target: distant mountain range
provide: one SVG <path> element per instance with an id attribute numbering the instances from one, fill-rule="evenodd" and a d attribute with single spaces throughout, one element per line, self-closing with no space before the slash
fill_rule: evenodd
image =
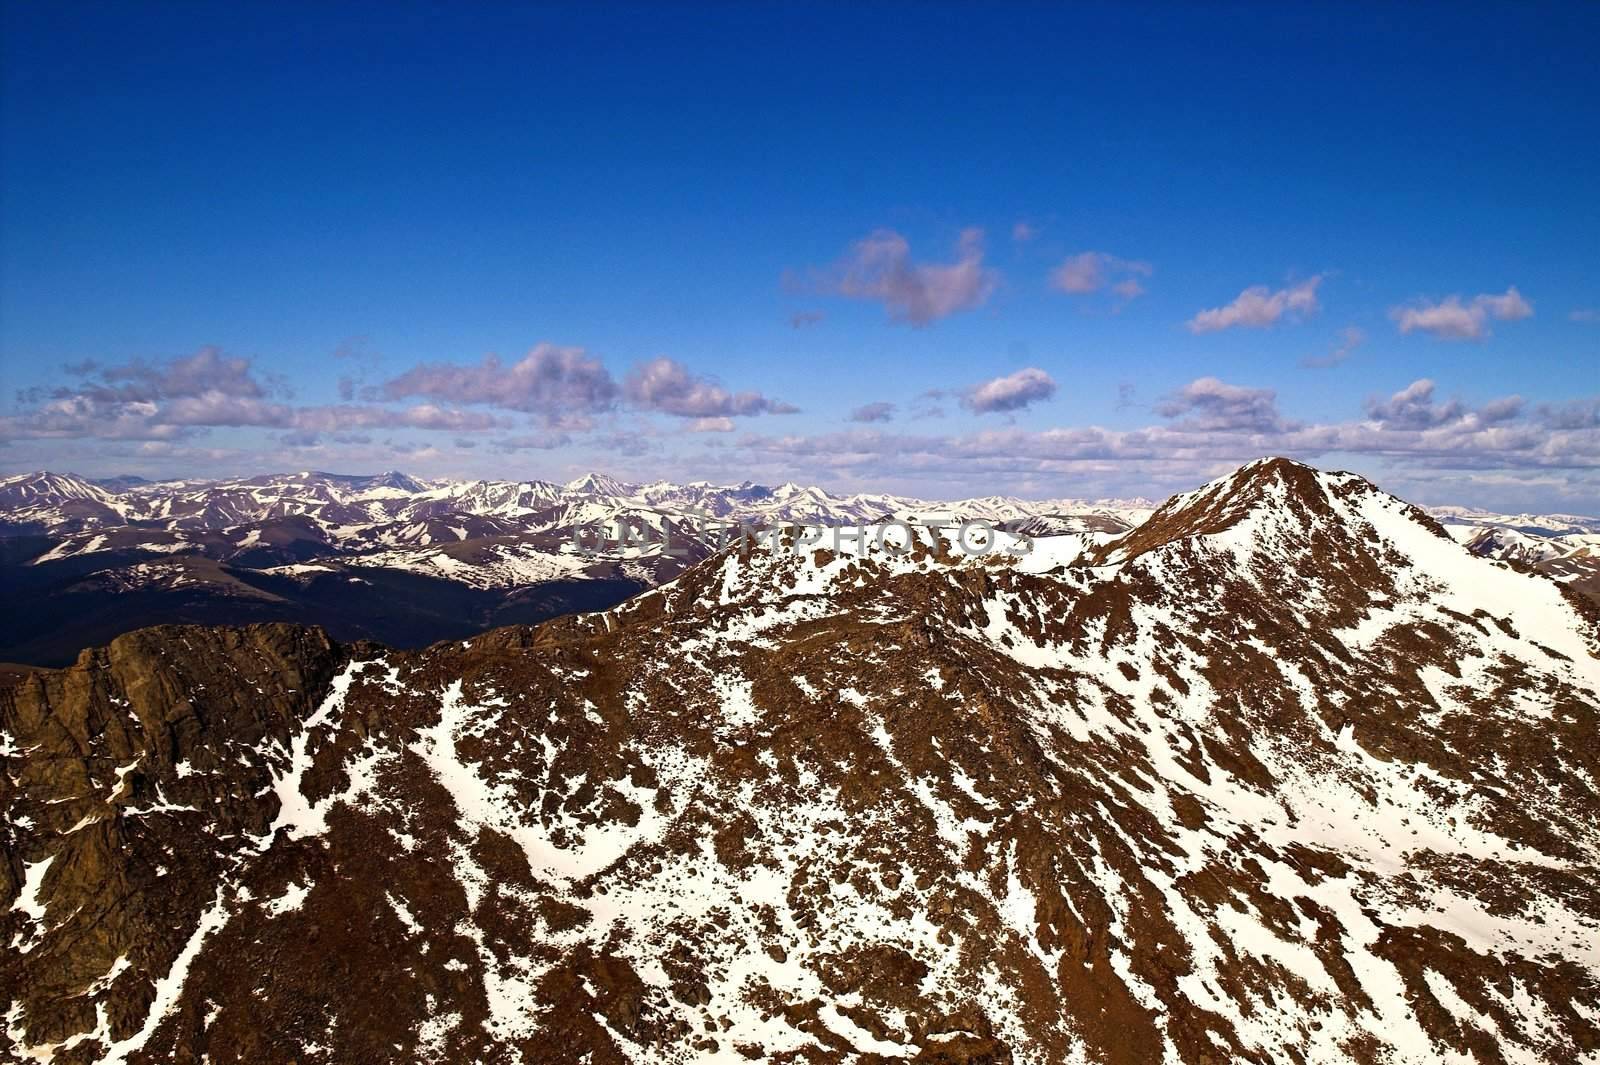
<path id="1" fill-rule="evenodd" d="M 502 625 L 534 623 L 564 613 L 604 609 L 671 578 L 717 546 L 698 529 L 706 518 L 765 527 L 795 523 L 850 524 L 899 517 L 966 517 L 1010 523 L 1031 534 L 1118 533 L 1140 522 L 1155 506 L 1148 499 L 1028 501 L 1000 496 L 940 502 L 882 494 L 835 495 L 799 485 L 628 484 L 595 472 L 563 485 L 539 481 L 426 481 L 392 471 L 369 477 L 306 472 L 213 481 L 99 480 L 42 472 L 0 479 L 0 593 L 25 607 L 0 618 L 0 660 L 53 665 L 69 663 L 81 649 L 147 625 L 281 620 L 321 625 L 338 639 L 375 639 L 395 647 L 416 647 Z M 590 551 L 577 550 L 579 529 L 624 527 L 670 529 L 676 552 L 666 553 L 659 542 Z"/>
<path id="2" fill-rule="evenodd" d="M 1106 540 L 1141 524 L 1157 507 L 1150 499 L 1030 500 L 998 496 L 939 502 L 887 494 L 834 495 L 818 487 L 797 485 L 629 484 L 595 472 L 561 485 L 542 481 L 424 480 L 395 471 L 365 477 L 309 471 L 213 481 L 93 480 L 45 471 L 0 479 L 0 594 L 23 607 L 0 618 L 0 661 L 61 666 L 82 649 L 148 624 L 281 621 L 322 625 L 338 640 L 373 639 L 393 647 L 416 647 L 508 624 L 530 624 L 567 613 L 605 609 L 674 577 L 718 546 L 699 527 L 707 519 L 765 527 L 789 524 L 845 525 L 897 518 L 987 520 L 1031 536 L 1071 534 Z M 1431 512 L 1477 553 L 1544 569 L 1600 597 L 1600 518 L 1565 515 L 1504 515 L 1447 506 Z M 626 526 L 654 531 L 645 545 L 601 541 L 598 551 L 578 549 L 582 530 Z M 675 550 L 662 551 L 663 529 Z"/>

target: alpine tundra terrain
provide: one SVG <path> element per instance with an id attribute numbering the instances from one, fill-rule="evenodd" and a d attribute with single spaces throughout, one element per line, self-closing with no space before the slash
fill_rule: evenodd
<path id="1" fill-rule="evenodd" d="M 1594 605 L 1525 558 L 1477 556 L 1431 516 L 1355 477 L 1272 458 L 1168 501 L 1137 527 L 996 540 L 992 553 L 964 555 L 933 534 L 891 529 L 882 548 L 725 548 L 618 608 L 401 652 L 288 624 L 143 629 L 82 655 L 70 669 L 29 673 L 0 698 L 4 859 L 0 864 L 0 1042 L 13 1058 L 62 1062 L 778 1062 L 1059 1063 L 1600 1062 L 1600 625 Z"/>
<path id="2" fill-rule="evenodd" d="M 366 477 L 309 472 L 221 481 L 149 483 L 127 478 L 100 482 L 42 472 L 0 479 L 0 595 L 29 607 L 0 617 L 0 660 L 64 666 L 83 648 L 150 624 L 282 620 L 319 624 L 340 640 L 370 638 L 401 648 L 476 634 L 496 625 L 533 623 L 571 612 L 605 609 L 676 575 L 714 550 L 723 535 L 705 530 L 707 521 L 769 527 L 785 522 L 856 523 L 898 517 L 961 514 L 1039 532 L 1124 531 L 1154 509 L 1149 501 L 1025 501 L 1001 497 L 937 503 L 886 495 L 839 496 L 801 485 L 626 484 L 596 473 L 568 482 L 418 481 L 398 472 Z"/>

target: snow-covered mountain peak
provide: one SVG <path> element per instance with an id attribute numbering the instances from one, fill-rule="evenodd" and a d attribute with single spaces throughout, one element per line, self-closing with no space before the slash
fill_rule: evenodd
<path id="1" fill-rule="evenodd" d="M 410 493 L 420 493 L 427 490 L 427 486 L 421 482 L 397 470 L 390 470 L 369 479 L 367 488 L 388 488 Z"/>
<path id="2" fill-rule="evenodd" d="M 566 494 L 615 497 L 626 497 L 632 495 L 637 490 L 635 486 L 625 484 L 606 474 L 591 472 L 564 484 L 563 489 Z"/>
<path id="3" fill-rule="evenodd" d="M 72 500 L 88 500 L 107 503 L 112 497 L 112 493 L 76 475 L 40 471 L 0 478 L 0 506 L 44 505 Z"/>
<path id="4" fill-rule="evenodd" d="M 1377 495 L 1393 503 L 1396 519 L 1418 523 L 1435 536 L 1446 537 L 1440 525 L 1421 510 L 1388 495 L 1357 474 L 1323 471 L 1287 458 L 1265 458 L 1250 463 L 1191 492 L 1173 496 L 1138 527 L 1099 550 L 1100 560 L 1107 563 L 1125 560 L 1166 545 L 1199 538 L 1227 537 L 1232 546 L 1277 551 L 1309 549 L 1314 543 L 1331 535 L 1348 539 L 1366 522 L 1358 513 L 1360 500 Z"/>

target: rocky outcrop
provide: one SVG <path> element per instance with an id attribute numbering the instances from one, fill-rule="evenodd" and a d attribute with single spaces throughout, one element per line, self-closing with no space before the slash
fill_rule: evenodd
<path id="1" fill-rule="evenodd" d="M 33 673 L 0 696 L 6 772 L 0 779 L 0 801 L 6 817 L 4 860 L 0 864 L 0 935 L 9 946 L 0 963 L 0 996 L 14 1005 L 14 1035 L 31 1044 L 55 1044 L 102 1023 L 113 1039 L 126 1038 L 143 1024 L 155 995 L 156 974 L 168 973 L 212 898 L 215 886 L 267 830 L 279 810 L 271 786 L 273 749 L 286 746 L 324 695 L 347 653 L 318 630 L 268 624 L 241 629 L 168 627 L 135 632 L 82 656 L 71 669 Z M 115 971 L 98 995 L 83 993 Z"/>

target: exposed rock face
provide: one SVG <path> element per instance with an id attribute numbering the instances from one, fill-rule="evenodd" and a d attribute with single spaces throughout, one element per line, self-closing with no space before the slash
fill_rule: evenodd
<path id="1" fill-rule="evenodd" d="M 1025 554 L 963 557 L 930 540 L 909 552 L 720 554 L 620 609 L 406 653 L 331 645 L 313 629 L 149 630 L 0 695 L 5 752 L 0 991 L 11 1050 L 85 1061 L 1099 1062 L 1572 1061 L 1600 1059 L 1600 632 L 1553 580 L 1470 554 L 1418 511 L 1356 479 L 1274 459 L 1177 499 L 1123 538 L 1050 536 Z"/>
<path id="2" fill-rule="evenodd" d="M 0 971 L 15 1021 L 27 1017 L 27 1043 L 56 1043 L 91 1027 L 121 1039 L 140 1029 L 151 1007 L 155 978 L 169 971 L 221 884 L 268 830 L 277 811 L 270 789 L 274 747 L 290 743 L 348 654 L 316 630 L 271 625 L 240 629 L 157 628 L 126 635 L 102 650 L 85 653 L 74 669 L 33 674 L 0 695 L 6 774 L 0 785 L 6 820 L 5 862 L 0 864 L 0 935 L 8 945 Z M 104 994 L 83 994 L 100 980 Z"/>

